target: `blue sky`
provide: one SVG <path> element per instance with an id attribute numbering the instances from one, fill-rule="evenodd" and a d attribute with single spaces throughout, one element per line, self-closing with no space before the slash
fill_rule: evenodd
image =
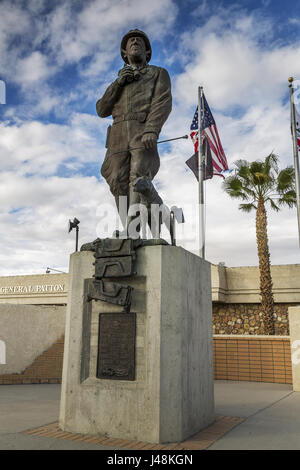
<path id="1" fill-rule="evenodd" d="M 289 117 L 288 76 L 300 77 L 300 4 L 289 0 L 222 1 L 166 0 L 112 0 L 58 1 L 32 0 L 21 1 L 1 0 L 0 5 L 0 78 L 6 82 L 6 105 L 0 105 L 0 147 L 2 163 L 0 177 L 0 221 L 1 227 L 0 274 L 41 273 L 48 266 L 67 270 L 69 254 L 74 248 L 74 237 L 66 231 L 68 218 L 80 218 L 80 242 L 84 243 L 104 234 L 103 204 L 112 204 L 112 198 L 106 184 L 100 177 L 99 172 L 105 153 L 104 145 L 106 129 L 111 119 L 98 119 L 95 110 L 95 103 L 115 77 L 123 64 L 119 52 L 120 39 L 128 30 L 136 27 L 145 31 L 150 38 L 153 51 L 151 63 L 167 68 L 172 80 L 173 110 L 162 131 L 161 138 L 177 137 L 188 132 L 197 101 L 197 86 L 202 85 L 218 126 L 220 135 L 230 166 L 239 158 L 251 160 L 264 157 L 272 150 L 280 156 L 281 167 L 293 164 Z M 222 190 L 220 177 L 206 183 L 206 217 L 207 259 L 214 263 L 225 261 L 228 266 L 257 264 L 254 215 L 246 215 L 238 212 L 238 203 L 231 201 Z M 197 231 L 196 223 L 197 213 L 192 206 L 197 202 L 197 183 L 183 162 L 194 152 L 190 141 L 177 141 L 173 145 L 160 145 L 161 167 L 155 182 L 165 202 L 185 206 L 187 223 L 180 244 L 189 250 L 197 249 L 192 240 Z M 277 264 L 299 263 L 296 210 L 284 210 L 279 214 L 269 214 L 269 232 L 272 263 Z"/>

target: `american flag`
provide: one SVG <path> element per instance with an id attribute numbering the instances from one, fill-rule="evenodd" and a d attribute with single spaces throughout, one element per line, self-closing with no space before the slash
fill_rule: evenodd
<path id="1" fill-rule="evenodd" d="M 202 104 L 202 115 L 201 119 L 202 139 L 206 138 L 208 142 L 211 151 L 213 167 L 213 174 L 218 175 L 224 177 L 221 172 L 228 170 L 228 166 L 226 157 L 220 141 L 220 140 L 216 124 L 207 102 L 205 97 L 203 93 Z M 191 130 L 190 135 L 194 145 L 195 153 L 197 153 L 198 149 L 198 108 L 197 106 L 190 129 Z"/>

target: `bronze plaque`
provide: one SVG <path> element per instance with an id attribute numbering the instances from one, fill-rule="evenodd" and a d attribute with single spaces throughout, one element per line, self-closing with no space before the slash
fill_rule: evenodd
<path id="1" fill-rule="evenodd" d="M 136 313 L 101 313 L 99 316 L 99 332 L 98 351 L 97 378 L 105 379 L 124 380 L 135 381 L 135 348 L 136 326 Z"/>

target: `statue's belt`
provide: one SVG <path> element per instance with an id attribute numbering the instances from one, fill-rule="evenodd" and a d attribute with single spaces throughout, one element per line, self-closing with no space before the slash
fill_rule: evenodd
<path id="1" fill-rule="evenodd" d="M 147 113 L 145 112 L 140 112 L 135 113 L 128 113 L 118 116 L 114 116 L 114 120 L 113 123 L 115 124 L 124 121 L 132 120 L 136 120 L 142 123 L 143 122 L 145 122 L 147 115 Z"/>

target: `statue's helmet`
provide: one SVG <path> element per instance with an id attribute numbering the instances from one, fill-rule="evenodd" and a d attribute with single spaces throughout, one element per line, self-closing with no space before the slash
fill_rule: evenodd
<path id="1" fill-rule="evenodd" d="M 151 58 L 152 52 L 150 41 L 146 34 L 142 31 L 138 29 L 134 29 L 125 34 L 123 38 L 122 37 L 121 45 L 120 50 L 121 48 L 121 55 L 124 62 L 128 64 L 128 60 L 126 56 L 126 46 L 127 42 L 130 37 L 140 37 L 144 40 L 146 48 L 146 59 L 147 63 L 149 62 Z"/>

